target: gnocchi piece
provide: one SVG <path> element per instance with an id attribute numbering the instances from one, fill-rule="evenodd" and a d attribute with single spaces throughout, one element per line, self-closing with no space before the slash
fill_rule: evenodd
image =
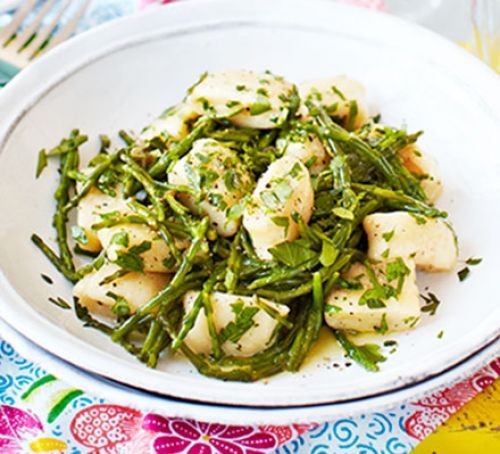
<path id="1" fill-rule="evenodd" d="M 182 192 L 178 194 L 179 199 L 189 207 L 196 214 L 204 213 L 210 218 L 211 224 L 221 236 L 231 236 L 235 234 L 239 227 L 241 220 L 241 215 L 232 213 L 231 209 L 252 189 L 253 183 L 249 173 L 235 151 L 212 139 L 202 139 L 195 142 L 190 152 L 177 162 L 168 176 L 169 182 L 174 185 L 186 185 L 198 193 L 198 198 Z"/>
<path id="2" fill-rule="evenodd" d="M 131 272 L 108 283 L 103 282 L 107 278 L 118 272 L 121 268 L 114 264 L 107 263 L 98 270 L 88 274 L 79 281 L 75 286 L 73 290 L 74 297 L 78 298 L 80 303 L 88 309 L 91 313 L 106 316 L 113 316 L 112 309 L 118 298 L 123 298 L 128 304 L 130 313 L 134 313 L 137 309 L 145 304 L 163 289 L 169 281 L 169 276 L 164 274 L 154 273 L 141 273 Z"/>
<path id="3" fill-rule="evenodd" d="M 243 215 L 243 225 L 250 235 L 257 255 L 264 260 L 273 259 L 269 249 L 282 242 L 295 240 L 299 234 L 299 228 L 292 216 L 296 213 L 307 223 L 312 215 L 314 204 L 314 194 L 309 173 L 306 167 L 296 157 L 285 156 L 272 163 L 258 181 L 250 201 L 245 208 Z"/>
<path id="4" fill-rule="evenodd" d="M 432 203 L 436 202 L 442 192 L 443 187 L 436 161 L 430 156 L 422 152 L 414 143 L 403 148 L 399 153 L 403 161 L 403 165 L 412 173 L 421 178 L 421 185 L 423 190 L 426 195 L 429 202 Z"/>
<path id="5" fill-rule="evenodd" d="M 273 334 L 278 321 L 257 305 L 257 297 L 248 297 L 228 294 L 220 292 L 214 292 L 210 296 L 213 312 L 214 325 L 220 337 L 228 339 L 221 346 L 223 351 L 226 355 L 248 357 L 265 350 L 273 340 Z M 195 352 L 209 354 L 212 349 L 208 325 L 204 309 L 202 309 L 199 314 L 192 329 L 185 339 L 186 345 Z M 289 311 L 287 306 L 277 304 L 265 299 L 258 300 L 285 319 Z M 191 309 L 200 292 L 196 291 L 189 291 L 184 297 L 183 304 L 186 312 Z M 245 324 L 245 319 L 250 319 L 251 323 Z"/>
<path id="6" fill-rule="evenodd" d="M 426 218 L 419 216 L 414 216 L 406 212 L 394 212 L 390 213 L 376 213 L 366 216 L 362 223 L 368 237 L 368 258 L 375 260 L 381 260 L 385 257 L 406 257 L 413 258 L 418 269 L 429 271 L 451 271 L 456 265 L 458 251 L 455 235 L 450 225 L 441 219 Z"/>
<path id="7" fill-rule="evenodd" d="M 188 127 L 188 122 L 198 117 L 199 115 L 191 109 L 191 107 L 183 103 L 181 103 L 167 110 L 149 125 L 145 127 L 140 136 L 143 139 L 147 140 L 162 134 L 166 138 L 170 138 L 177 141 L 182 139 L 189 134 Z"/>
<path id="8" fill-rule="evenodd" d="M 354 131 L 363 125 L 367 120 L 369 115 L 365 89 L 363 85 L 355 80 L 343 75 L 302 83 L 298 86 L 301 99 L 305 99 L 311 95 L 315 96 L 325 107 L 330 115 L 341 119 L 346 127 L 350 125 Z M 307 115 L 307 109 L 303 106 L 302 113 Z"/>
<path id="9" fill-rule="evenodd" d="M 101 214 L 116 212 L 127 214 L 132 214 L 131 210 L 127 206 L 125 200 L 119 196 L 113 197 L 103 193 L 99 189 L 92 187 L 88 193 L 81 199 L 77 207 L 77 225 L 81 227 L 85 233 L 87 242 L 78 244 L 83 249 L 90 252 L 96 252 L 100 251 L 102 247 L 96 230 L 92 229 L 92 226 L 102 221 Z"/>
<path id="10" fill-rule="evenodd" d="M 190 107 L 200 115 L 214 115 L 220 117 L 227 117 L 230 121 L 238 126 L 259 129 L 272 129 L 281 125 L 287 118 L 289 111 L 289 99 L 294 91 L 294 86 L 280 77 L 267 72 L 261 73 L 245 70 L 229 70 L 221 72 L 209 74 L 202 78 L 199 83 L 192 88 L 185 101 Z"/>
<path id="11" fill-rule="evenodd" d="M 168 246 L 162 238 L 152 229 L 148 225 L 134 224 L 125 224 L 103 229 L 98 232 L 98 237 L 106 253 L 108 259 L 113 262 L 117 259 L 119 253 L 128 251 L 130 248 L 146 243 L 150 243 L 150 248 L 140 254 L 144 264 L 144 271 L 150 273 L 154 272 L 161 273 L 169 272 L 173 271 L 175 262 L 172 261 L 172 255 Z M 178 249 L 186 249 L 190 243 L 186 240 L 176 240 L 175 243 Z"/>
<path id="12" fill-rule="evenodd" d="M 420 317 L 419 292 L 416 283 L 415 264 L 410 260 L 399 260 L 383 262 L 373 265 L 373 269 L 380 285 L 389 285 L 393 288 L 397 288 L 399 276 L 388 282 L 389 278 L 394 277 L 390 273 L 397 274 L 389 268 L 391 263 L 397 269 L 403 270 L 400 275 L 406 273 L 399 295 L 383 299 L 369 301 L 370 291 L 376 296 L 376 292 L 371 291 L 374 287 L 368 276 L 366 266 L 360 263 L 353 264 L 343 277 L 359 284 L 362 288 L 347 289 L 341 288 L 332 290 L 326 299 L 325 312 L 325 322 L 334 329 L 351 330 L 362 332 L 373 332 L 400 331 L 412 328 L 418 324 Z"/>
<path id="13" fill-rule="evenodd" d="M 282 152 L 284 156 L 291 156 L 297 158 L 308 168 L 311 175 L 317 175 L 326 168 L 330 160 L 330 158 L 318 137 L 309 135 L 305 132 L 304 134 L 295 134 L 277 140 L 277 149 Z"/>

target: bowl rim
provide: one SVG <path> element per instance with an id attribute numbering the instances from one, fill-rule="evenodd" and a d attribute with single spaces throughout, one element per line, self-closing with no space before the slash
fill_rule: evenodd
<path id="1" fill-rule="evenodd" d="M 188 2 L 175 3 L 166 8 L 126 17 L 85 32 L 50 52 L 14 79 L 8 87 L 0 93 L 0 107 L 7 106 L 6 122 L 0 125 L 0 153 L 20 120 L 39 100 L 80 69 L 112 53 L 129 46 L 179 33 L 185 33 L 200 27 L 213 27 L 218 25 L 263 23 L 273 26 L 280 23 L 290 26 L 289 21 L 277 22 L 275 17 L 263 19 L 255 15 L 257 9 L 265 7 L 276 14 L 286 6 L 288 11 L 295 8 L 297 12 L 311 9 L 312 2 L 320 9 L 331 11 L 361 21 L 369 21 L 371 26 L 384 26 L 398 33 L 401 39 L 413 42 L 418 36 L 419 45 L 430 64 L 447 56 L 439 63 L 450 76 L 458 67 L 479 83 L 474 93 L 490 95 L 486 105 L 484 96 L 479 98 L 496 118 L 500 120 L 500 84 L 496 74 L 475 58 L 445 39 L 429 31 L 391 16 L 321 0 L 276 0 L 270 8 L 266 0 L 250 0 L 244 4 L 230 0 L 197 0 Z M 29 338 L 59 357 L 70 361 L 77 357 L 81 367 L 106 376 L 112 375 L 105 358 L 98 364 L 84 359 L 91 347 L 81 339 L 75 337 L 43 317 L 32 308 L 24 313 L 23 319 L 18 316 L 20 303 L 24 301 L 9 283 L 2 269 L 0 273 L 0 305 L 4 310 L 2 315 L 9 324 L 27 334 Z M 494 320 L 490 320 L 491 329 L 474 343 L 474 349 L 468 345 L 466 336 L 457 342 L 456 350 L 460 351 L 455 360 L 411 377 L 397 377 L 374 394 L 382 393 L 417 383 L 442 372 L 497 339 L 500 331 Z M 214 399 L 213 393 L 206 389 L 197 398 L 206 402 L 254 406 L 253 398 L 241 396 L 235 401 L 235 396 Z M 191 385 L 177 383 L 176 397 L 186 399 L 193 398 Z M 272 406 L 295 407 L 302 404 L 289 404 L 297 398 L 290 387 L 287 398 L 281 403 L 274 402 Z M 303 405 L 329 404 L 333 402 L 320 396 Z M 62 339 L 69 341 L 72 346 L 71 353 L 58 346 Z M 199 9 L 204 4 L 211 13 L 200 18 Z M 53 333 L 50 337 L 46 329 L 42 337 L 35 335 L 44 325 Z M 115 358 L 118 363 L 133 372 L 130 363 Z M 149 22 L 156 25 L 144 33 L 142 24 Z M 366 393 L 349 399 L 362 399 L 370 396 Z"/>
<path id="2" fill-rule="evenodd" d="M 128 385 L 124 385 L 84 370 L 52 354 L 31 341 L 0 318 L 0 330 L 4 339 L 23 357 L 42 366 L 46 370 L 53 372 L 61 379 L 99 398 L 105 399 L 110 403 L 131 407 L 146 413 L 154 413 L 173 418 L 187 418 L 209 423 L 248 425 L 276 425 L 314 423 L 316 424 L 341 418 L 352 417 L 374 411 L 388 410 L 411 400 L 415 401 L 441 389 L 450 387 L 469 377 L 498 359 L 499 342 L 494 342 L 440 374 L 436 376 L 395 391 L 390 391 L 384 394 L 352 401 L 303 407 L 263 408 L 253 408 L 221 405 L 177 399 L 146 392 Z"/>

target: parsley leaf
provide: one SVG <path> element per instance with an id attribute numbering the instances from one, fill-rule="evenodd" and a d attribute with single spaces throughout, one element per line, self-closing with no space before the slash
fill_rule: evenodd
<path id="1" fill-rule="evenodd" d="M 289 226 L 289 218 L 285 216 L 275 216 L 271 218 L 272 222 L 277 225 L 284 228 L 284 237 L 286 238 L 288 234 Z"/>
<path id="2" fill-rule="evenodd" d="M 297 267 L 314 258 L 317 257 L 317 253 L 306 246 L 299 240 L 291 242 L 284 242 L 270 249 L 270 252 L 276 260 L 290 267 Z"/>
<path id="3" fill-rule="evenodd" d="M 329 314 L 341 312 L 342 310 L 342 308 L 338 306 L 330 304 L 325 304 L 325 310 L 324 308 L 325 313 Z"/>
<path id="4" fill-rule="evenodd" d="M 259 95 L 258 95 L 255 103 L 251 105 L 250 110 L 250 115 L 253 116 L 259 115 L 268 111 L 271 110 L 271 105 L 269 101 L 265 96 Z"/>
<path id="5" fill-rule="evenodd" d="M 231 305 L 232 312 L 235 314 L 235 319 L 227 324 L 221 331 L 219 335 L 220 342 L 223 343 L 227 340 L 235 343 L 239 341 L 244 334 L 256 323 L 252 319 L 260 309 L 254 306 L 245 306 L 242 300 L 238 300 Z"/>
<path id="6" fill-rule="evenodd" d="M 323 240 L 322 244 L 322 248 L 320 258 L 320 262 L 323 266 L 327 267 L 332 265 L 335 261 L 338 256 L 338 250 L 331 241 Z"/>
<path id="7" fill-rule="evenodd" d="M 425 304 L 422 308 L 421 307 L 422 312 L 428 312 L 431 316 L 435 314 L 439 305 L 441 302 L 437 297 L 436 295 L 430 292 L 426 295 L 428 296 L 422 295 L 420 295 L 423 300 L 424 300 Z"/>
<path id="8" fill-rule="evenodd" d="M 150 249 L 152 244 L 148 241 L 145 241 L 140 244 L 132 247 L 127 251 L 117 251 L 117 257 L 114 262 L 116 264 L 122 269 L 134 272 L 144 273 L 144 261 L 140 254 Z"/>
<path id="9" fill-rule="evenodd" d="M 346 352 L 347 356 L 369 371 L 378 371 L 379 369 L 378 363 L 386 360 L 386 357 L 381 354 L 379 345 L 371 344 L 357 345 L 350 341 L 342 331 L 335 330 L 334 334 L 337 340 Z"/>
<path id="10" fill-rule="evenodd" d="M 388 242 L 392 239 L 395 233 L 395 232 L 394 228 L 392 231 L 383 233 L 382 236 L 385 241 Z"/>
<path id="11" fill-rule="evenodd" d="M 462 268 L 464 269 L 459 270 L 457 274 L 460 282 L 464 281 L 468 277 L 470 273 L 470 269 L 467 267 Z"/>
<path id="12" fill-rule="evenodd" d="M 123 231 L 119 231 L 113 235 L 110 241 L 110 244 L 120 246 L 122 246 L 126 248 L 129 246 L 129 237 L 127 232 Z"/>

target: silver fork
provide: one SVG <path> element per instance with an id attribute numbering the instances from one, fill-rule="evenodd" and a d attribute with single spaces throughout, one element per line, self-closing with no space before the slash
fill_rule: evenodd
<path id="1" fill-rule="evenodd" d="M 48 25 L 42 26 L 43 19 L 51 12 L 56 0 L 47 0 L 32 20 L 24 29 L 20 30 L 21 26 L 36 6 L 37 0 L 26 0 L 14 16 L 9 24 L 0 30 L 0 87 L 4 86 L 11 79 L 23 68 L 27 66 L 33 59 L 45 53 L 66 39 L 71 35 L 88 6 L 91 0 L 84 0 L 70 19 L 55 34 L 54 31 L 64 13 L 70 4 L 70 0 L 63 0 Z"/>

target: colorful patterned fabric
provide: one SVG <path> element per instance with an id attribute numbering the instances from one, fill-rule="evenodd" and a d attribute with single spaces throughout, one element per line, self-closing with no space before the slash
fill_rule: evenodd
<path id="1" fill-rule="evenodd" d="M 19 356 L 7 342 L 0 340 L 0 453 L 21 454 L 32 452 L 163 454 L 177 453 L 196 454 L 254 454 L 274 452 L 281 454 L 300 453 L 408 453 L 415 445 L 477 394 L 500 376 L 500 358 L 467 380 L 413 402 L 408 402 L 390 410 L 313 425 L 269 426 L 232 426 L 208 423 L 153 414 L 144 413 L 137 409 L 118 405 L 74 388 L 37 365 Z"/>
<path id="2" fill-rule="evenodd" d="M 12 454 L 60 452 L 69 453 L 124 453 L 248 454 L 273 452 L 285 454 L 296 453 L 385 453 L 398 454 L 407 453 L 417 444 L 479 392 L 500 376 L 500 359 L 496 360 L 467 380 L 413 402 L 406 402 L 388 411 L 360 415 L 331 422 L 312 425 L 270 426 L 230 426 L 144 413 L 138 409 L 117 405 L 73 387 L 37 365 L 19 356 L 8 343 L 0 339 L 0 453 Z M 81 23 L 79 31 L 154 4 L 169 3 L 169 0 L 96 0 Z M 342 0 L 375 9 L 386 9 L 384 0 Z M 9 21 L 10 14 L 0 15 L 0 26 Z"/>

